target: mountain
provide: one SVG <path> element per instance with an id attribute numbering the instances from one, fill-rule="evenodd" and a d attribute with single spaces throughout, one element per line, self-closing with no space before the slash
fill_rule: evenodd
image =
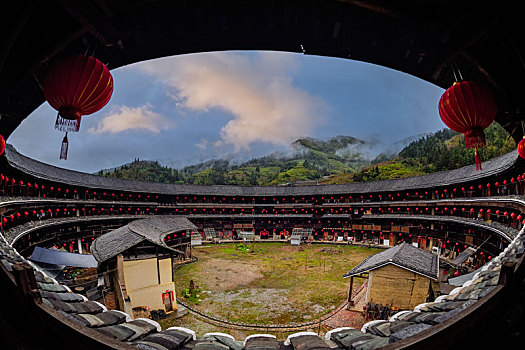
<path id="1" fill-rule="evenodd" d="M 110 169 L 105 169 L 98 172 L 95 174 L 103 176 L 134 180 L 139 180 L 164 183 L 182 183 L 178 171 L 174 169 L 160 165 L 157 161 L 146 161 L 137 159 L 132 162 L 121 166 Z"/>
<path id="2" fill-rule="evenodd" d="M 97 174 L 104 176 L 128 179 L 137 179 L 169 183 L 181 183 L 205 185 L 221 184 L 244 185 L 259 185 L 263 186 L 315 181 L 332 174 L 351 173 L 359 170 L 370 163 L 370 159 L 364 155 L 367 148 L 367 142 L 348 136 L 338 136 L 325 140 L 320 140 L 312 138 L 302 138 L 293 142 L 291 146 L 293 151 L 289 154 L 273 153 L 263 157 L 253 159 L 237 164 L 225 159 L 215 159 L 188 166 L 181 169 L 174 169 L 165 167 L 154 161 L 135 160 L 134 162 L 110 169 L 101 170 Z"/>
<path id="3" fill-rule="evenodd" d="M 338 136 L 325 140 L 310 138 L 300 138 L 291 144 L 293 151 L 289 154 L 274 153 L 240 163 L 234 163 L 225 159 L 215 159 L 178 169 L 162 166 L 158 162 L 138 160 L 122 166 L 98 172 L 99 175 L 128 179 L 135 179 L 167 183 L 180 183 L 204 185 L 224 184 L 245 186 L 256 185 L 262 186 L 281 185 L 337 184 L 350 182 L 371 181 L 412 176 L 453 169 L 472 164 L 474 160 L 473 151 L 466 149 L 463 136 L 448 129 L 444 129 L 435 133 L 421 135 L 404 139 L 385 147 L 389 151 L 377 154 L 378 145 L 372 141 L 365 141 L 349 136 Z M 479 151 L 483 161 L 516 149 L 514 141 L 499 124 L 493 123 L 485 132 L 488 145 Z"/>
<path id="4" fill-rule="evenodd" d="M 377 157 L 371 164 L 352 174 L 335 174 L 323 179 L 320 183 L 327 184 L 370 181 L 407 177 L 454 169 L 474 164 L 474 150 L 467 149 L 465 145 L 464 136 L 449 129 L 443 129 L 433 134 L 422 137 L 412 142 L 405 147 L 392 159 Z M 496 123 L 492 123 L 485 131 L 487 145 L 478 151 L 483 161 L 505 154 L 515 149 L 516 145 L 505 129 Z"/>
<path id="5" fill-rule="evenodd" d="M 271 185 L 280 185 L 301 182 L 317 181 L 323 176 L 348 172 L 354 172 L 369 164 L 369 160 L 364 158 L 359 152 L 346 152 L 352 148 L 365 146 L 364 141 L 348 136 L 336 136 L 325 141 L 311 138 L 301 138 L 292 143 L 293 152 L 287 155 L 275 153 L 262 157 L 249 160 L 240 164 L 232 164 L 226 161 L 219 167 L 202 167 L 203 163 L 181 169 L 180 173 L 187 175 L 184 182 L 204 185 L 211 184 L 254 185 L 266 186 Z M 198 173 L 192 170 L 206 168 Z"/>

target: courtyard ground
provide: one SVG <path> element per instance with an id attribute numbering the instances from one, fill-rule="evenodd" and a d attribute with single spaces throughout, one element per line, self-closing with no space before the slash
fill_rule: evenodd
<path id="1" fill-rule="evenodd" d="M 253 244 L 220 244 L 196 248 L 193 252 L 200 261 L 181 267 L 173 273 L 179 299 L 202 311 L 230 321 L 261 325 L 276 324 L 297 324 L 314 321 L 336 309 L 347 299 L 349 281 L 342 278 L 343 274 L 367 257 L 380 251 L 372 248 L 353 246 L 313 245 L 292 246 L 284 243 L 255 243 Z M 204 333 L 212 331 L 227 331 L 224 327 L 206 324 L 203 319 L 190 313 L 179 319 L 163 320 L 162 324 L 166 327 L 173 325 L 185 326 Z M 363 323 L 361 312 L 342 310 L 325 322 L 325 324 L 312 330 L 322 333 L 336 325 L 354 326 Z M 189 284 L 192 279 L 199 290 L 191 299 L 182 296 Z M 261 331 L 227 330 L 231 334 L 238 333 L 240 337 Z M 356 280 L 354 284 L 354 293 L 360 288 L 362 281 Z M 354 309 L 362 308 L 357 302 Z"/>

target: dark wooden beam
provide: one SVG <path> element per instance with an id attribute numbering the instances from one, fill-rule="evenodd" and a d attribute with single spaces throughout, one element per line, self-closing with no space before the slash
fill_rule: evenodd
<path id="1" fill-rule="evenodd" d="M 495 28 L 499 23 L 499 19 L 495 18 L 490 24 L 483 26 L 478 30 L 474 31 L 476 34 L 470 37 L 466 37 L 458 40 L 457 37 L 454 41 L 454 48 L 436 61 L 440 62 L 436 67 L 431 75 L 431 79 L 435 81 L 439 79 L 442 74 L 443 70 L 449 66 L 454 59 L 462 54 L 466 50 L 473 45 L 478 42 Z M 464 29 L 458 28 L 458 31 L 463 31 L 470 32 Z M 446 36 L 452 35 L 454 34 L 450 33 Z"/>
<path id="2" fill-rule="evenodd" d="M 120 36 L 117 30 L 111 25 L 107 19 L 107 15 L 100 14 L 96 19 L 92 18 L 88 18 L 85 14 L 87 11 L 83 8 L 79 8 L 84 2 L 79 1 L 77 2 L 72 2 L 65 0 L 57 0 L 64 9 L 77 21 L 97 40 L 103 45 L 107 47 L 113 46 L 119 42 L 119 38 Z M 108 11 L 107 7 L 103 7 Z"/>
<path id="3" fill-rule="evenodd" d="M 0 42 L 0 70 L 1 72 L 11 49 L 25 25 L 28 19 L 33 12 L 38 1 L 28 0 L 30 1 L 18 1 L 10 4 L 10 10 L 4 12 L 4 16 L 10 16 L 6 19 L 7 23 L 2 18 L 3 25 L 8 24 L 4 27 L 7 28 L 2 34 L 2 39 Z M 13 16 L 14 12 L 18 16 Z M 15 9 L 12 9 L 14 5 Z"/>
<path id="4" fill-rule="evenodd" d="M 360 0 L 338 0 L 345 3 L 346 3 L 378 13 L 395 19 L 408 19 L 407 13 L 404 13 L 398 9 L 391 7 L 393 6 L 388 6 L 384 3 L 372 0 L 368 1 Z"/>

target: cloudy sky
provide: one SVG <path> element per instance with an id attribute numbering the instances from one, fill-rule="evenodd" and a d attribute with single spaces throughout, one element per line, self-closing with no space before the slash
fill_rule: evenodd
<path id="1" fill-rule="evenodd" d="M 54 130 L 56 112 L 45 102 L 26 119 L 7 140 L 23 154 L 47 163 L 70 169 L 91 172 L 124 164 L 136 158 L 158 161 L 169 166 L 180 167 L 213 158 L 225 157 L 235 160 L 243 160 L 264 155 L 274 151 L 287 152 L 291 142 L 300 137 L 314 137 L 324 139 L 338 135 L 348 135 L 367 140 L 374 140 L 379 147 L 388 147 L 391 143 L 411 136 L 435 131 L 445 127 L 439 118 L 437 105 L 443 89 L 403 73 L 370 64 L 347 60 L 278 52 L 218 52 L 177 56 L 134 64 L 110 71 L 114 78 L 114 92 L 111 100 L 100 112 L 82 118 L 80 132 L 69 134 L 69 153 L 67 161 L 59 160 L 59 151 L 63 133 Z"/>

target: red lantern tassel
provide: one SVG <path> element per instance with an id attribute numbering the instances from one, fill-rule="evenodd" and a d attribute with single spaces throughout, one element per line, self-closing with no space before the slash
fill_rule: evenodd
<path id="1" fill-rule="evenodd" d="M 76 115 L 72 116 L 64 114 L 63 115 L 58 112 L 55 124 L 55 129 L 59 131 L 68 132 L 78 132 L 80 127 L 81 117 L 80 115 Z M 67 118 L 65 117 L 63 116 L 67 116 Z"/>
<path id="2" fill-rule="evenodd" d="M 61 149 L 60 154 L 60 159 L 68 160 L 67 159 L 67 155 L 69 142 L 68 141 L 67 133 L 66 133 L 62 141 Z"/>
<path id="3" fill-rule="evenodd" d="M 479 155 L 478 156 L 477 148 L 476 148 L 474 153 L 475 157 L 476 170 L 482 170 L 481 161 L 481 159 Z"/>
<path id="4" fill-rule="evenodd" d="M 483 129 L 479 127 L 471 127 L 465 132 L 464 136 L 466 144 L 466 147 L 470 149 L 479 147 L 483 147 L 486 145 L 486 141 Z"/>

